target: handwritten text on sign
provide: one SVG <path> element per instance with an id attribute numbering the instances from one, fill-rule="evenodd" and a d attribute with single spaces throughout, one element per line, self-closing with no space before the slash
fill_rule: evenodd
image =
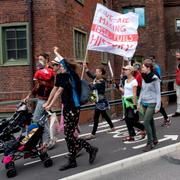
<path id="1" fill-rule="evenodd" d="M 138 15 L 134 13 L 121 14 L 108 9 L 102 5 L 101 4 L 97 4 L 97 6 L 93 22 L 91 29 L 90 38 L 89 37 L 88 48 L 89 50 L 93 50 L 105 52 L 108 52 L 126 57 L 132 57 L 135 51 L 138 41 L 138 35 L 137 31 L 138 25 Z"/>

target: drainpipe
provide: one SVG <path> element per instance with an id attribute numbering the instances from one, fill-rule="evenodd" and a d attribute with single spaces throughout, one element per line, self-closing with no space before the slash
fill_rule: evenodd
<path id="1" fill-rule="evenodd" d="M 32 82 L 33 78 L 34 70 L 34 65 L 32 52 L 33 48 L 33 33 L 32 35 L 33 31 L 32 33 L 33 25 L 33 10 L 32 8 L 33 4 L 33 0 L 27 0 L 28 8 L 28 15 L 29 29 L 28 33 L 29 31 L 28 37 L 29 35 L 29 60 L 30 60 L 29 62 L 30 68 L 31 84 L 31 90 L 33 86 L 33 80 Z"/>

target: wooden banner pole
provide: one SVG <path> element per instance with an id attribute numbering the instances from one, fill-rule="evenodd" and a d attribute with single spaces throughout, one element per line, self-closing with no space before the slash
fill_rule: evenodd
<path id="1" fill-rule="evenodd" d="M 87 48 L 86 50 L 85 57 L 83 63 L 84 64 L 85 64 L 87 60 L 88 50 Z M 82 80 L 84 75 L 85 67 L 83 66 L 81 77 L 81 81 Z"/>

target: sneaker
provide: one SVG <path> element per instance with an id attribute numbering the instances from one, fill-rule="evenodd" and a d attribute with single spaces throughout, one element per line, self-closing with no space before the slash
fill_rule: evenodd
<path id="1" fill-rule="evenodd" d="M 127 141 L 134 141 L 134 137 L 132 136 L 128 136 L 124 138 L 123 139 L 122 141 L 124 142 Z"/>
<path id="2" fill-rule="evenodd" d="M 142 139 L 144 139 L 146 136 L 146 131 L 140 131 L 140 133 L 138 134 L 140 134 Z"/>
<path id="3" fill-rule="evenodd" d="M 98 150 L 98 148 L 94 147 L 93 146 L 89 153 L 89 162 L 91 165 L 94 161 L 96 157 Z"/>
<path id="4" fill-rule="evenodd" d="M 153 142 L 154 145 L 156 145 L 160 142 L 156 139 L 154 139 Z"/>
<path id="5" fill-rule="evenodd" d="M 89 135 L 88 135 L 83 139 L 88 140 L 95 139 L 97 137 L 95 135 L 91 134 Z"/>
<path id="6" fill-rule="evenodd" d="M 175 112 L 172 116 L 172 117 L 176 117 L 180 116 L 180 113 L 179 112 Z"/>
<path id="7" fill-rule="evenodd" d="M 145 152 L 147 152 L 153 149 L 154 147 L 155 146 L 151 143 L 150 143 L 148 144 L 147 144 L 143 150 Z"/>
<path id="8" fill-rule="evenodd" d="M 171 119 L 169 118 L 165 119 L 164 119 L 163 123 L 161 125 L 162 127 L 166 126 L 167 127 L 171 125 Z"/>
<path id="9" fill-rule="evenodd" d="M 49 150 L 53 149 L 56 143 L 56 138 L 53 138 L 52 140 L 51 138 L 47 144 L 47 146 L 48 150 Z"/>
<path id="10" fill-rule="evenodd" d="M 166 119 L 164 119 L 163 123 L 161 125 L 162 127 L 166 126 Z"/>
<path id="11" fill-rule="evenodd" d="M 115 130 L 114 126 L 113 128 L 110 129 L 106 132 L 111 132 L 115 131 Z"/>
<path id="12" fill-rule="evenodd" d="M 172 122 L 170 118 L 169 117 L 166 121 L 166 126 L 169 127 L 170 126 Z"/>
<path id="13" fill-rule="evenodd" d="M 120 121 L 125 121 L 125 117 L 121 117 L 123 118 L 120 118 Z"/>

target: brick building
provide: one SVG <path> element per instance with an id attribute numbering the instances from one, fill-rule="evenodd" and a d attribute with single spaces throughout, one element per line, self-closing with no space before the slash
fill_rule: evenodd
<path id="1" fill-rule="evenodd" d="M 134 58 L 137 61 L 142 61 L 143 58 L 149 55 L 155 55 L 162 68 L 164 75 L 170 75 L 174 73 L 175 63 L 173 54 L 176 49 L 180 48 L 180 0 L 94 0 L 9 0 L 1 0 L 0 3 L 0 85 L 0 101 L 13 100 L 24 98 L 33 85 L 32 79 L 34 71 L 34 66 L 37 55 L 43 52 L 52 52 L 52 48 L 57 45 L 64 57 L 70 58 L 74 58 L 81 63 L 84 57 L 86 45 L 94 14 L 96 3 L 99 2 L 118 12 L 125 13 L 131 11 L 138 13 L 140 15 L 139 20 L 140 25 L 139 30 L 139 43 Z M 102 64 L 108 69 L 107 64 L 107 59 L 110 59 L 115 72 L 115 76 L 119 77 L 120 71 L 120 67 L 122 63 L 121 58 L 111 54 L 88 51 L 88 60 L 90 68 L 94 69 L 97 65 Z M 53 58 L 53 52 L 49 55 Z"/>
<path id="2" fill-rule="evenodd" d="M 2 0 L 0 3 L 0 69 L 1 73 L 0 80 L 1 84 L 0 89 L 0 101 L 21 99 L 32 89 L 32 79 L 34 71 L 34 67 L 37 55 L 43 52 L 50 52 L 51 58 L 55 58 L 52 52 L 54 46 L 58 46 L 64 57 L 69 58 L 74 58 L 80 63 L 83 61 L 87 42 L 97 2 L 97 0 L 90 1 L 78 0 L 19 0 L 15 1 L 11 0 Z M 92 61 L 92 65 L 96 66 L 102 63 L 106 64 L 107 54 L 106 56 L 102 53 L 90 52 L 88 55 L 88 62 Z M 103 1 L 107 6 L 111 6 L 111 1 L 107 2 Z"/>
<path id="3" fill-rule="evenodd" d="M 134 59 L 141 61 L 141 59 L 150 55 L 155 55 L 159 64 L 160 64 L 163 71 L 163 75 L 171 75 L 175 73 L 174 68 L 175 70 L 175 59 L 174 54 L 175 50 L 180 49 L 180 0 L 127 0 L 129 1 L 123 0 L 113 0 L 113 9 L 122 13 L 131 11 L 135 12 L 139 14 L 139 41 L 137 49 L 135 54 Z"/>

